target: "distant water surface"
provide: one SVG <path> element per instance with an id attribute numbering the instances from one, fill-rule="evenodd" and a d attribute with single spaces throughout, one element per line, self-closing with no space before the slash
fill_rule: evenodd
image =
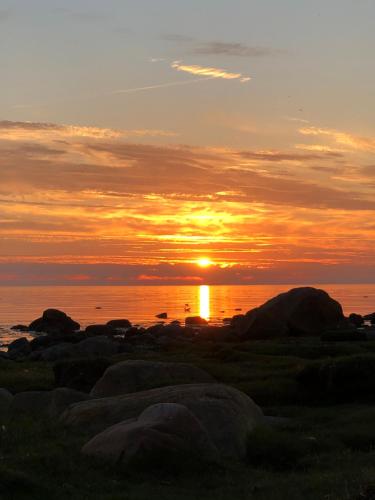
<path id="1" fill-rule="evenodd" d="M 146 326 L 158 321 L 155 315 L 162 312 L 168 312 L 168 320 L 181 320 L 190 315 L 200 315 L 209 319 L 212 324 L 221 324 L 223 319 L 248 310 L 261 304 L 272 297 L 293 287 L 292 285 L 208 286 L 76 286 L 0 287 L 0 343 L 5 343 L 19 336 L 19 333 L 10 332 L 9 327 L 16 324 L 27 324 L 41 315 L 44 309 L 51 308 L 61 309 L 84 326 L 94 323 L 103 323 L 115 318 L 127 318 L 134 324 Z M 326 290 L 330 295 L 341 303 L 346 314 L 353 312 L 364 314 L 375 311 L 375 285 L 312 285 Z M 190 307 L 190 312 L 185 311 L 185 303 Z"/>

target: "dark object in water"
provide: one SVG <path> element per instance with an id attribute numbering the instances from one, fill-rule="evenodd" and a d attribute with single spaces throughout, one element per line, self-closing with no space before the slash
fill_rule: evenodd
<path id="1" fill-rule="evenodd" d="M 43 332 L 51 335 L 58 336 L 72 333 L 80 329 L 80 324 L 74 321 L 68 316 L 63 312 L 56 309 L 48 309 L 43 312 L 42 317 L 35 320 L 29 325 L 29 331 Z"/>
<path id="2" fill-rule="evenodd" d="M 236 308 L 233 310 L 238 311 L 242 311 L 242 308 Z"/>
<path id="3" fill-rule="evenodd" d="M 348 318 L 351 324 L 352 324 L 357 327 L 359 327 L 363 326 L 364 322 L 364 320 L 363 316 L 355 313 L 351 313 Z"/>
<path id="4" fill-rule="evenodd" d="M 27 332 L 29 330 L 28 326 L 20 324 L 13 326 L 10 329 L 14 331 L 25 332 Z"/>
<path id="5" fill-rule="evenodd" d="M 375 325 L 375 312 L 364 316 L 364 320 L 369 321 L 370 321 L 372 325 Z"/>
<path id="6" fill-rule="evenodd" d="M 127 319 L 114 319 L 116 320 L 111 320 L 106 323 L 106 325 L 112 328 L 116 329 L 120 329 L 129 328 L 132 326 L 131 322 Z"/>
<path id="7" fill-rule="evenodd" d="M 167 312 L 162 312 L 164 313 L 160 313 L 156 315 L 156 318 L 163 319 L 167 319 L 168 317 L 168 316 Z"/>
<path id="8" fill-rule="evenodd" d="M 102 307 L 100 306 L 96 306 L 95 309 L 102 309 Z"/>
<path id="9" fill-rule="evenodd" d="M 262 305 L 249 311 L 244 315 L 237 315 L 233 317 L 232 326 L 242 338 L 254 338 L 258 339 L 291 336 L 319 336 L 327 330 L 348 326 L 348 321 L 344 316 L 341 305 L 329 296 L 325 291 L 310 287 L 298 287 L 274 297 Z"/>
<path id="10" fill-rule="evenodd" d="M 205 319 L 199 316 L 195 316 L 193 317 L 189 317 L 185 318 L 185 323 L 186 325 L 195 326 L 204 326 L 208 325 L 208 321 Z"/>

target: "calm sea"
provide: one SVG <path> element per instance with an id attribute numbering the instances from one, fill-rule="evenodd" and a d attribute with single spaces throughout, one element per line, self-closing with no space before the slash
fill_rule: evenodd
<path id="1" fill-rule="evenodd" d="M 0 287 L 0 343 L 7 343 L 21 334 L 9 331 L 10 326 L 17 324 L 27 324 L 41 315 L 45 308 L 57 308 L 63 310 L 74 319 L 80 322 L 83 327 L 89 324 L 106 322 L 111 319 L 126 318 L 136 324 L 147 326 L 158 321 L 155 315 L 167 311 L 169 320 L 182 320 L 189 315 L 199 315 L 209 319 L 212 324 L 221 324 L 223 319 L 234 315 L 248 310 L 261 304 L 270 298 L 293 287 L 289 285 L 212 286 L 198 286 L 119 286 L 115 287 L 100 286 L 12 287 Z M 342 304 L 346 314 L 353 312 L 364 314 L 375 311 L 375 285 L 312 285 L 322 288 Z M 190 312 L 185 311 L 185 304 L 190 308 Z"/>

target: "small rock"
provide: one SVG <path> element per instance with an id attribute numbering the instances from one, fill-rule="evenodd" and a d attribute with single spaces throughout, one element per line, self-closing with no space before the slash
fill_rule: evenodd
<path id="1" fill-rule="evenodd" d="M 116 328 L 107 324 L 93 324 L 95 325 L 90 325 L 86 327 L 85 331 L 86 335 L 91 337 L 98 336 L 112 336 L 116 334 Z"/>
<path id="2" fill-rule="evenodd" d="M 14 326 L 13 327 L 12 325 L 11 330 L 16 331 L 25 332 L 29 331 L 29 330 L 28 326 L 20 324 Z"/>
<path id="3" fill-rule="evenodd" d="M 29 342 L 27 338 L 23 337 L 18 339 L 17 339 L 10 343 L 8 347 L 8 354 L 11 360 L 12 359 L 16 359 L 22 357 L 28 356 L 31 352 L 31 347 Z"/>
<path id="4" fill-rule="evenodd" d="M 185 318 L 185 323 L 186 325 L 195 326 L 201 326 L 208 325 L 208 321 L 205 319 L 199 316 L 195 316 L 193 317 L 189 317 Z"/>
<path id="5" fill-rule="evenodd" d="M 131 327 L 132 326 L 131 322 L 127 319 L 118 319 L 116 320 L 111 320 L 106 323 L 106 325 L 112 328 L 117 329 L 126 329 Z"/>

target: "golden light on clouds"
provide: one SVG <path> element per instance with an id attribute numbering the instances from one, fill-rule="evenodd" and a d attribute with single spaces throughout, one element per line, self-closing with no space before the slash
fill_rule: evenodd
<path id="1" fill-rule="evenodd" d="M 355 266 L 360 261 L 375 265 L 373 212 L 375 208 L 373 192 L 374 171 L 369 153 L 355 150 L 355 160 L 347 140 L 344 151 L 339 150 L 335 136 L 326 135 L 326 144 L 297 144 L 291 149 L 237 149 L 143 144 L 130 142 L 123 137 L 70 126 L 25 122 L 0 122 L 0 164 L 1 174 L 0 213 L 0 264 L 14 262 L 32 265 L 40 263 L 82 267 L 69 269 L 63 276 L 88 276 L 86 265 L 100 274 L 101 265 L 135 266 L 133 283 L 202 283 L 216 275 L 217 281 L 242 283 L 245 278 L 254 280 L 269 273 L 274 276 L 288 265 L 288 279 L 301 279 L 312 266 Z M 100 280 L 114 282 L 115 271 Z"/>
<path id="2" fill-rule="evenodd" d="M 198 65 L 190 65 L 184 64 L 180 61 L 174 61 L 170 66 L 178 71 L 186 72 L 198 76 L 202 76 L 206 77 L 219 78 L 229 80 L 233 80 L 238 79 L 241 83 L 245 83 L 251 80 L 251 77 L 243 75 L 242 73 L 235 73 L 227 71 L 223 69 L 212 67 L 205 67 Z"/>
<path id="3" fill-rule="evenodd" d="M 214 264 L 213 263 L 209 258 L 203 257 L 205 258 L 199 258 L 196 262 L 198 266 L 202 268 L 206 268 Z"/>

